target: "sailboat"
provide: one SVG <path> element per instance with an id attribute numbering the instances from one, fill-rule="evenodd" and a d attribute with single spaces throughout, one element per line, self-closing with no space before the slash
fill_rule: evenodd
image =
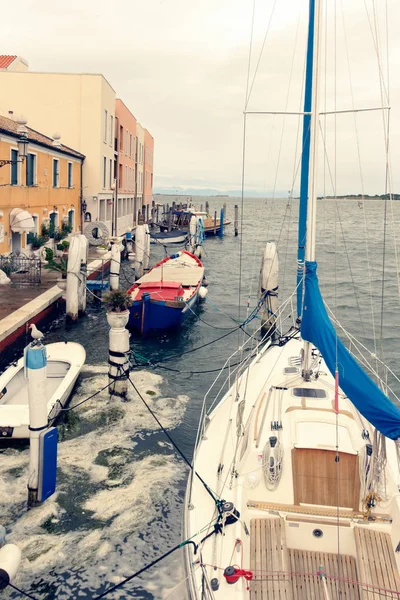
<path id="1" fill-rule="evenodd" d="M 223 396 L 214 390 L 204 400 L 185 501 L 184 514 L 185 558 L 189 596 L 192 600 L 231 599 L 269 600 L 276 599 L 353 599 L 400 598 L 400 490 L 399 486 L 400 410 L 387 396 L 385 382 L 375 383 L 340 340 L 330 320 L 319 289 L 315 251 L 317 188 L 317 155 L 322 12 L 320 0 L 310 0 L 304 105 L 297 277 L 297 321 L 289 331 L 256 345 L 239 366 L 233 384 Z M 226 363 L 232 365 L 254 341 L 248 339 Z M 209 397 L 216 398 L 211 406 L 207 406 Z"/>

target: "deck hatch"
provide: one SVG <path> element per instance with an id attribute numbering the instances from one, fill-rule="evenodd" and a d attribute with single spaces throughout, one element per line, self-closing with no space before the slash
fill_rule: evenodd
<path id="1" fill-rule="evenodd" d="M 293 396 L 297 397 L 312 398 L 326 398 L 326 394 L 325 390 L 321 389 L 309 388 L 303 388 L 297 387 L 292 389 L 293 395 Z"/>

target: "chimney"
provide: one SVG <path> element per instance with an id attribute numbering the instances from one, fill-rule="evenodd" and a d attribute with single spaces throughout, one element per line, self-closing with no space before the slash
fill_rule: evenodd
<path id="1" fill-rule="evenodd" d="M 61 135 L 57 132 L 53 134 L 53 140 L 52 145 L 55 146 L 61 146 L 61 141 L 60 143 Z"/>
<path id="2" fill-rule="evenodd" d="M 8 115 L 10 119 L 14 119 L 14 114 L 13 110 L 9 110 L 8 113 Z"/>

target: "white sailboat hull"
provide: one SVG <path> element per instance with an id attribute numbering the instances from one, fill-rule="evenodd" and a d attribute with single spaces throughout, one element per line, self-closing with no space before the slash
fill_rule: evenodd
<path id="1" fill-rule="evenodd" d="M 47 408 L 49 419 L 55 419 L 67 402 L 85 361 L 86 355 L 84 348 L 80 344 L 72 342 L 58 342 L 46 345 L 47 355 Z M 27 381 L 24 374 L 24 358 L 20 358 L 17 363 L 9 367 L 0 377 L 0 439 L 7 440 L 11 438 L 29 438 L 29 410 Z"/>
<path id="2" fill-rule="evenodd" d="M 260 600 L 280 597 L 304 598 L 299 592 L 307 571 L 313 572 L 311 592 L 324 599 L 322 579 L 316 574 L 320 565 L 326 570 L 329 591 L 340 588 L 343 598 L 359 598 L 360 584 L 353 593 L 349 581 L 339 581 L 340 571 L 348 563 L 353 571 L 344 577 L 395 591 L 400 589 L 400 558 L 396 548 L 400 538 L 400 495 L 396 487 L 397 465 L 394 443 L 388 439 L 387 493 L 388 501 L 371 510 L 372 521 L 365 520 L 366 513 L 360 479 L 367 441 L 361 435 L 365 428 L 373 439 L 373 428 L 365 422 L 347 398 L 340 394 L 338 415 L 334 409 L 334 380 L 319 358 L 318 378 L 306 383 L 300 376 L 300 354 L 302 343 L 299 337 L 282 346 L 274 346 L 262 351 L 209 415 L 209 420 L 195 452 L 194 468 L 218 497 L 233 503 L 241 518 L 201 543 L 206 534 L 213 530 L 213 523 L 194 539 L 199 545 L 198 555 L 194 556 L 191 545 L 185 549 L 190 599 L 203 599 L 202 593 L 214 577 L 218 579 L 218 598 L 248 598 Z M 189 481 L 185 503 L 185 539 L 190 538 L 218 516 L 213 500 L 199 479 L 194 474 Z M 272 436 L 281 443 L 283 457 L 280 477 L 275 489 L 267 481 L 268 465 L 263 454 Z M 236 583 L 228 583 L 223 576 L 224 569 L 232 565 L 251 571 L 253 579 L 248 582 L 242 575 Z M 379 580 L 363 551 L 363 546 L 375 545 L 375 538 L 380 540 L 371 552 L 378 569 L 388 569 Z M 247 400 L 241 417 L 239 406 L 245 395 Z M 278 544 L 275 554 L 267 544 Z M 313 558 L 324 563 L 316 566 L 311 562 Z M 204 598 L 214 598 L 211 592 Z M 367 545 L 365 536 L 371 537 Z"/>

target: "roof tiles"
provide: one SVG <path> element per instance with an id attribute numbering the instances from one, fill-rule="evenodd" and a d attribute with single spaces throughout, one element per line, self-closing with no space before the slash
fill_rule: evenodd
<path id="1" fill-rule="evenodd" d="M 26 127 L 29 141 L 39 144 L 39 145 L 51 148 L 55 151 L 63 152 L 78 158 L 84 158 L 84 155 L 68 147 L 61 144 L 59 145 L 54 145 L 53 139 L 29 127 Z M 18 137 L 19 135 L 18 129 L 19 125 L 15 120 L 0 115 L 0 133 L 10 134 L 14 137 Z"/>
<path id="2" fill-rule="evenodd" d="M 0 68 L 4 69 L 8 68 L 17 57 L 16 55 L 0 55 Z"/>

